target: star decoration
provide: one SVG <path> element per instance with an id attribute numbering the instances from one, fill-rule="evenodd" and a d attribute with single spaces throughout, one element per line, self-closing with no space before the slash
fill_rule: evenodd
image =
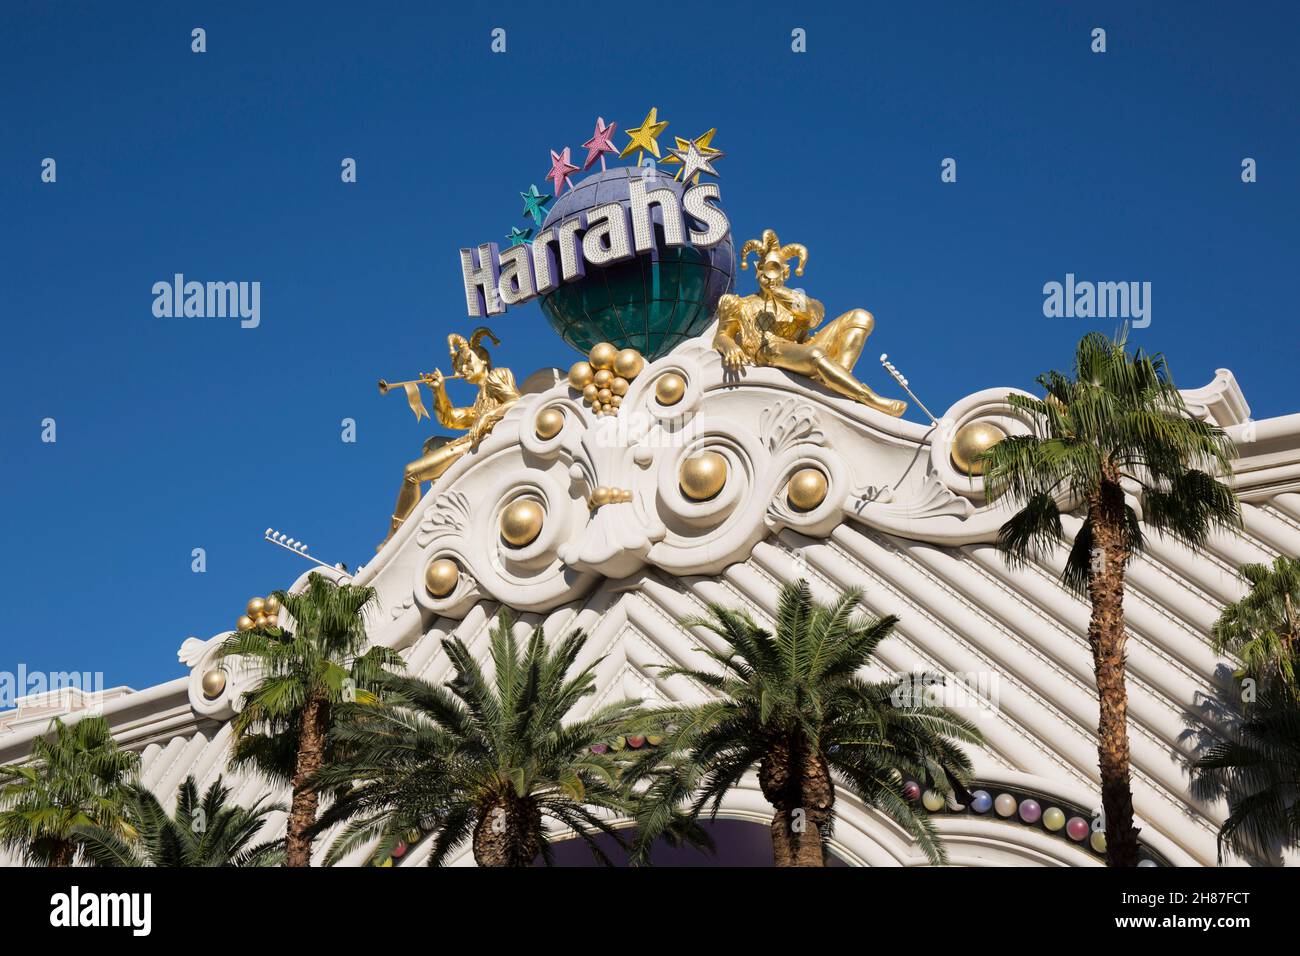
<path id="1" fill-rule="evenodd" d="M 604 171 L 605 163 L 603 153 L 618 153 L 617 147 L 612 143 L 612 138 L 617 130 L 617 123 L 604 124 L 603 117 L 598 117 L 592 138 L 582 144 L 589 151 L 583 167 L 584 171 L 590 168 L 599 157 Z"/>
<path id="2" fill-rule="evenodd" d="M 553 150 L 550 151 L 552 166 L 547 178 L 555 183 L 555 196 L 560 196 L 564 186 L 569 180 L 571 173 L 578 171 L 578 167 L 570 163 L 570 148 L 566 146 L 560 154 Z M 568 187 L 573 188 L 571 182 Z"/>
<path id="3" fill-rule="evenodd" d="M 549 195 L 541 194 L 535 184 L 531 184 L 529 190 L 519 193 L 525 204 L 524 215 L 530 216 L 538 226 L 542 225 L 545 215 L 545 205 L 550 202 L 553 197 Z"/>
<path id="4" fill-rule="evenodd" d="M 637 165 L 640 165 L 643 151 L 649 151 L 657 160 L 660 156 L 657 138 L 668 125 L 667 121 L 659 122 L 657 118 L 657 107 L 652 107 L 640 127 L 625 131 L 630 138 L 630 142 L 624 148 L 620 154 L 620 158 L 625 158 L 637 151 Z"/>
<path id="5" fill-rule="evenodd" d="M 716 177 L 718 175 L 711 162 L 721 158 L 726 154 L 717 150 L 711 150 L 708 156 L 701 154 L 697 142 L 688 142 L 684 148 L 678 148 L 670 150 L 671 155 L 682 164 L 681 177 L 683 182 L 687 182 L 694 176 L 698 180 L 698 175 L 702 173 Z"/>
<path id="6" fill-rule="evenodd" d="M 509 241 L 511 247 L 530 243 L 532 232 L 531 228 L 520 231 L 517 227 L 512 227 L 510 232 L 506 237 Z"/>
<path id="7" fill-rule="evenodd" d="M 711 128 L 705 133 L 693 140 L 689 140 L 674 136 L 676 143 L 676 150 L 686 150 L 689 144 L 693 142 L 702 156 L 718 156 L 722 155 L 720 151 L 711 147 L 712 140 L 716 133 L 716 128 Z M 683 162 L 677 156 L 675 150 L 669 150 L 670 155 L 662 159 L 665 165 Z M 681 177 L 681 170 L 675 178 L 682 178 L 683 182 L 687 177 Z M 698 184 L 698 174 L 695 180 Z"/>

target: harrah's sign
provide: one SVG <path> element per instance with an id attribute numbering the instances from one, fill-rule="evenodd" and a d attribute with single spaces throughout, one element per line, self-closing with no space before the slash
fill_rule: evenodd
<path id="1" fill-rule="evenodd" d="M 716 245 L 728 235 L 729 221 L 715 204 L 719 197 L 718 183 L 697 183 L 680 195 L 671 187 L 648 188 L 654 175 L 629 178 L 628 208 L 620 202 L 606 203 L 578 213 L 542 231 L 528 244 L 519 244 L 500 252 L 496 243 L 484 243 L 475 249 L 461 248 L 460 255 L 469 317 L 502 314 L 508 306 L 520 304 L 558 287 L 558 283 L 578 280 L 585 275 L 585 264 L 607 266 L 653 250 L 656 240 L 651 206 L 660 206 L 666 246 L 692 245 L 706 248 Z M 692 228 L 687 216 L 704 226 L 702 231 Z"/>

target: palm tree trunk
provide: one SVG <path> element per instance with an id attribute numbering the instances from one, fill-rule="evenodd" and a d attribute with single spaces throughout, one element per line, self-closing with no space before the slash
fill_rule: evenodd
<path id="1" fill-rule="evenodd" d="M 71 867 L 75 854 L 75 846 L 71 841 L 59 840 L 56 843 L 49 860 L 49 867 Z"/>
<path id="2" fill-rule="evenodd" d="M 1102 805 L 1104 815 L 1108 866 L 1131 867 L 1138 864 L 1138 830 L 1134 827 L 1130 777 L 1130 749 L 1127 731 L 1127 697 L 1125 675 L 1125 631 L 1123 607 L 1125 565 L 1129 555 L 1125 542 L 1123 490 L 1117 479 L 1105 480 L 1090 509 L 1095 549 L 1089 577 L 1089 594 L 1092 606 L 1088 635 L 1093 657 L 1099 704 L 1098 750 Z"/>
<path id="3" fill-rule="evenodd" d="M 764 794 L 775 810 L 770 829 L 772 838 L 774 865 L 778 867 L 820 867 L 825 866 L 823 828 L 829 823 L 833 813 L 834 787 L 826 762 L 820 754 L 810 753 L 798 741 L 780 741 L 772 745 L 759 766 L 759 781 Z"/>
<path id="4" fill-rule="evenodd" d="M 481 867 L 525 867 L 530 865 L 542 848 L 537 837 L 541 821 L 541 811 L 531 799 L 506 796 L 498 799 L 479 816 L 473 835 L 473 853 L 477 865 Z"/>
<path id="5" fill-rule="evenodd" d="M 292 781 L 292 798 L 286 834 L 286 867 L 309 867 L 312 841 L 308 831 L 316 821 L 319 798 L 318 792 L 310 781 L 322 765 L 329 717 L 329 701 L 322 698 L 314 697 L 309 699 L 304 708 L 294 777 Z"/>

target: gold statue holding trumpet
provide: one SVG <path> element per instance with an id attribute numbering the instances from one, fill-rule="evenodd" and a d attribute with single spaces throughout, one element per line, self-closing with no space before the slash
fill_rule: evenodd
<path id="1" fill-rule="evenodd" d="M 728 293 L 721 298 L 717 307 L 718 327 L 712 346 L 721 354 L 724 366 L 734 372 L 745 365 L 768 366 L 785 369 L 816 379 L 838 393 L 893 417 L 901 416 L 907 406 L 903 401 L 882 398 L 851 373 L 874 326 L 874 317 L 864 309 L 851 309 L 812 334 L 825 316 L 823 303 L 785 285 L 791 271 L 786 261 L 797 257 L 796 275 L 802 275 L 809 255 L 805 246 L 795 243 L 782 245 L 775 231 L 766 229 L 759 240 L 747 240 L 741 251 L 741 269 L 748 269 L 748 254 L 756 253 L 759 294 L 744 297 Z"/>
<path id="2" fill-rule="evenodd" d="M 480 342 L 486 336 L 495 347 L 500 342 L 487 327 L 479 327 L 467 338 L 457 334 L 450 334 L 447 340 L 454 374 L 448 376 L 439 371 L 421 374 L 417 380 L 389 383 L 381 379 L 378 384 L 381 395 L 398 386 L 404 388 L 410 406 L 418 419 L 430 416 L 421 399 L 419 384 L 427 385 L 433 393 L 435 417 L 443 427 L 467 431 L 461 437 L 435 436 L 426 441 L 423 455 L 405 466 L 402 486 L 397 499 L 386 543 L 401 526 L 421 499 L 421 482 L 437 480 L 464 453 L 475 448 L 520 397 L 513 374 L 509 368 L 494 368 L 487 350 Z M 462 379 L 478 387 L 478 394 L 472 406 L 454 407 L 447 394 L 445 382 L 451 379 Z"/>

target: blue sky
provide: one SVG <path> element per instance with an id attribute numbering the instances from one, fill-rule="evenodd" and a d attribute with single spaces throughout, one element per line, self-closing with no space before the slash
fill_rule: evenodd
<path id="1" fill-rule="evenodd" d="M 1180 386 L 1202 386 L 1220 366 L 1235 371 L 1257 418 L 1296 412 L 1294 315 L 1300 186 L 1295 4 L 1124 3 L 678 4 L 176 3 L 5 2 L 0 9 L 0 296 L 5 332 L 0 389 L 4 540 L 0 669 L 103 671 L 107 683 L 143 687 L 181 674 L 176 647 L 230 627 L 247 597 L 289 584 L 307 565 L 260 540 L 267 525 L 292 533 L 328 562 L 364 563 L 384 534 L 402 470 L 429 432 L 394 394 L 381 399 L 373 383 L 446 365 L 445 334 L 473 327 L 465 316 L 456 249 L 501 237 L 521 221 L 518 191 L 544 182 L 549 150 L 587 140 L 597 115 L 634 127 L 653 104 L 670 124 L 664 142 L 716 128 L 723 203 L 739 241 L 770 227 L 813 252 L 802 284 L 834 314 L 857 305 L 872 310 L 878 325 L 858 372 L 884 394 L 897 394 L 874 359 L 886 350 L 935 413 L 978 388 L 1029 385 L 1040 370 L 1065 366 L 1080 335 L 1115 322 L 1044 318 L 1042 285 L 1065 278 L 1152 283 L 1152 322 L 1133 339 L 1168 355 Z M 233 319 L 156 319 L 150 287 L 179 271 L 192 279 L 261 281 L 261 326 L 242 330 Z M 576 360 L 531 304 L 495 319 L 499 361 L 523 375 Z M 357 158 L 358 183 L 340 182 L 341 158 Z M 1090 53 L 1090 29 L 1107 29 L 1107 53 Z M 208 53 L 189 51 L 193 27 L 207 29 Z M 1258 183 L 1241 183 L 1242 158 L 1258 161 Z M 57 183 L 40 182 L 42 158 L 57 159 Z M 507 30 L 507 53 L 489 51 L 492 28 Z M 957 183 L 939 181 L 944 157 L 957 159 Z M 790 51 L 793 28 L 807 30 L 807 54 Z M 207 573 L 191 573 L 191 550 L 206 549 Z M 358 442 L 341 442 L 340 421 L 355 418 Z M 57 443 L 41 442 L 42 419 L 57 420 Z"/>

